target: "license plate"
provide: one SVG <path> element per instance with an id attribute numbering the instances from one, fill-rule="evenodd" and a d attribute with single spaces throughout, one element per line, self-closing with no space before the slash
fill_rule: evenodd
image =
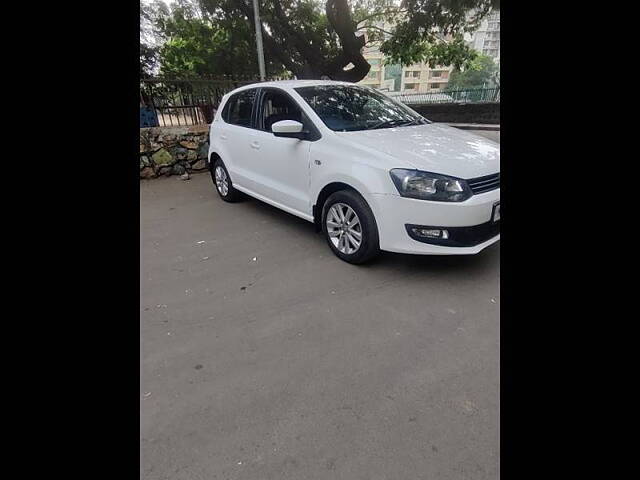
<path id="1" fill-rule="evenodd" d="M 500 219 L 500 203 L 496 203 L 493 208 L 492 221 L 495 222 L 499 221 Z"/>

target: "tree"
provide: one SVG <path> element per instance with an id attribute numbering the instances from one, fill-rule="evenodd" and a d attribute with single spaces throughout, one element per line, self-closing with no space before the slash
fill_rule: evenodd
<path id="1" fill-rule="evenodd" d="M 381 45 L 381 50 L 391 61 L 407 65 L 425 61 L 432 67 L 439 65 L 452 65 L 458 69 L 468 66 L 477 57 L 477 53 L 464 42 L 464 34 L 473 32 L 478 28 L 482 19 L 492 11 L 500 9 L 500 0 L 401 0 L 400 11 L 394 15 L 398 22 L 393 32 Z"/>
<path id="2" fill-rule="evenodd" d="M 170 8 L 163 2 L 155 0 L 148 8 L 156 39 L 163 44 L 157 50 L 158 62 L 160 66 L 160 73 L 164 76 L 201 76 L 205 75 L 254 76 L 258 68 L 255 52 L 254 32 L 251 24 L 242 17 L 225 14 L 209 15 L 196 0 L 179 0 L 173 3 Z M 271 65 L 273 71 L 282 69 L 281 64 Z"/>
<path id="3" fill-rule="evenodd" d="M 152 76 L 158 65 L 158 47 L 155 45 L 153 31 L 153 15 L 151 7 L 140 2 L 140 78 L 146 78 Z"/>
<path id="4" fill-rule="evenodd" d="M 300 78 L 326 78 L 356 82 L 365 77 L 371 68 L 361 52 L 363 47 L 374 42 L 382 42 L 381 50 L 395 63 L 406 65 L 421 61 L 462 67 L 475 58 L 476 53 L 467 47 L 461 36 L 473 29 L 492 7 L 499 6 L 499 0 L 351 0 L 259 0 L 267 74 L 276 75 L 286 70 Z M 160 16 L 155 24 L 166 40 L 160 54 L 162 71 L 166 73 L 235 73 L 239 70 L 257 74 L 257 68 L 252 0 L 179 0 L 173 7 L 171 15 Z M 392 31 L 385 31 L 380 25 L 381 20 L 391 21 L 396 26 Z"/>
<path id="5" fill-rule="evenodd" d="M 454 70 L 451 74 L 448 84 L 448 88 L 453 89 L 464 89 L 487 86 L 488 87 L 499 86 L 499 66 L 495 63 L 491 57 L 484 55 L 479 55 L 465 70 Z"/>

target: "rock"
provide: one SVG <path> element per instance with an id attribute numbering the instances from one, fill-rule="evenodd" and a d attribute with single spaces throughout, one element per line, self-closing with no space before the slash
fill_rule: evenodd
<path id="1" fill-rule="evenodd" d="M 151 166 L 151 163 L 149 157 L 145 155 L 144 155 L 140 157 L 140 166 L 142 167 L 146 167 Z"/>
<path id="2" fill-rule="evenodd" d="M 169 165 L 175 162 L 171 155 L 166 149 L 162 148 L 151 156 L 153 161 L 156 165 Z"/>
<path id="3" fill-rule="evenodd" d="M 161 138 L 162 142 L 165 146 L 172 146 L 176 144 L 177 140 L 177 139 L 176 135 L 175 135 L 169 134 L 171 135 L 165 135 L 165 136 Z"/>
<path id="4" fill-rule="evenodd" d="M 176 175 L 182 175 L 187 172 L 186 171 L 185 167 L 182 164 L 178 163 L 179 164 L 175 164 L 172 169 L 172 173 Z"/>
<path id="5" fill-rule="evenodd" d="M 154 178 L 155 174 L 154 170 L 150 167 L 144 167 L 140 172 L 140 178 L 148 179 L 150 178 Z"/>
<path id="6" fill-rule="evenodd" d="M 172 170 L 172 166 L 163 166 L 157 167 L 156 165 L 156 171 L 155 169 L 156 176 L 167 176 L 171 175 Z"/>
<path id="7" fill-rule="evenodd" d="M 192 149 L 194 150 L 198 148 L 198 144 L 197 143 L 193 141 L 184 140 L 179 142 L 181 146 L 182 146 L 188 149 Z"/>
<path id="8" fill-rule="evenodd" d="M 209 144 L 210 143 L 206 142 L 202 144 L 201 144 L 199 149 L 198 150 L 198 158 L 205 158 L 205 160 L 208 156 Z"/>
<path id="9" fill-rule="evenodd" d="M 190 177 L 189 173 L 186 173 L 186 172 L 180 176 L 180 179 L 183 180 L 189 180 L 190 178 Z"/>
<path id="10" fill-rule="evenodd" d="M 187 153 L 187 160 L 191 161 L 192 160 L 196 160 L 198 157 L 198 153 L 194 150 L 188 150 Z"/>
<path id="11" fill-rule="evenodd" d="M 201 159 L 191 165 L 191 168 L 194 170 L 204 170 L 207 168 L 206 161 L 205 159 Z"/>
<path id="12" fill-rule="evenodd" d="M 187 150 L 183 148 L 179 147 L 175 149 L 175 155 L 177 160 L 185 160 L 187 157 Z"/>

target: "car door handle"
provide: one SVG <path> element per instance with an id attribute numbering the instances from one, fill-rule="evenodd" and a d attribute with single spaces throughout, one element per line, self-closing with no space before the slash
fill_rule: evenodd
<path id="1" fill-rule="evenodd" d="M 259 148 L 260 150 L 260 146 L 258 142 L 256 141 L 254 141 L 250 144 L 251 148 L 258 150 Z"/>
<path id="2" fill-rule="evenodd" d="M 228 138 L 226 134 L 221 134 L 220 137 L 222 140 L 226 140 Z"/>

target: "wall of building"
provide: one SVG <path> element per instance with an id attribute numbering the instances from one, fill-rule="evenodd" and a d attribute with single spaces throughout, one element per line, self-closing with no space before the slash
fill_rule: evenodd
<path id="1" fill-rule="evenodd" d="M 195 126 L 140 128 L 140 151 L 139 155 L 140 171 L 140 179 L 154 178 L 160 176 L 181 175 L 188 173 L 207 171 L 206 161 L 209 147 L 208 139 L 209 125 L 199 125 Z"/>
<path id="2" fill-rule="evenodd" d="M 500 64 L 500 12 L 496 11 L 489 14 L 481 23 L 479 27 L 471 36 L 469 40 L 470 46 L 479 52 L 492 58 L 496 63 Z"/>
<path id="3" fill-rule="evenodd" d="M 423 63 L 408 66 L 402 69 L 402 84 L 401 91 L 420 92 L 438 92 L 442 90 L 447 86 L 452 68 L 444 66 L 437 66 L 433 68 Z"/>

